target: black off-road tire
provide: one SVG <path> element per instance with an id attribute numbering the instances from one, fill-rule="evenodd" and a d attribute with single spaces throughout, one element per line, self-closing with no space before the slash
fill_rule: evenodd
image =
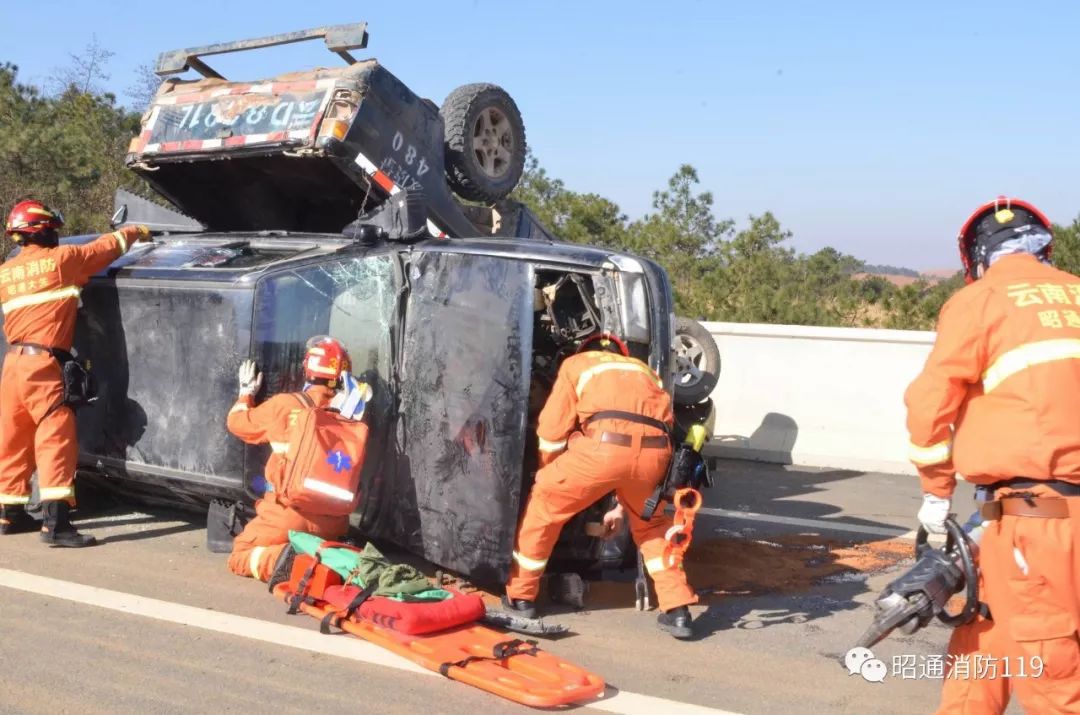
<path id="1" fill-rule="evenodd" d="M 676 367 L 676 376 L 674 390 L 674 402 L 679 405 L 696 405 L 710 396 L 717 382 L 721 366 L 720 354 L 714 339 L 705 327 L 696 321 L 687 318 L 677 317 L 675 326 L 674 347 Z"/>
<path id="2" fill-rule="evenodd" d="M 516 104 L 507 92 L 494 84 L 478 83 L 458 87 L 447 97 L 440 111 L 444 125 L 446 172 L 448 182 L 455 193 L 465 200 L 493 203 L 506 198 L 517 185 L 523 173 L 526 151 L 526 141 L 524 125 Z"/>

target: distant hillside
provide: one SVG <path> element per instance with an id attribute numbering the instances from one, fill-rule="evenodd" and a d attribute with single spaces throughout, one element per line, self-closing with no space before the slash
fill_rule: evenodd
<path id="1" fill-rule="evenodd" d="M 863 270 L 852 276 L 857 279 L 864 279 L 870 276 L 879 276 L 900 287 L 914 283 L 921 279 L 932 285 L 945 281 L 959 272 L 957 268 L 924 270 L 920 272 L 907 268 L 884 265 L 865 264 Z"/>
<path id="2" fill-rule="evenodd" d="M 889 273 L 880 273 L 865 271 L 852 274 L 852 278 L 856 280 L 864 280 L 873 277 L 878 277 L 883 279 L 896 286 L 901 287 L 915 283 L 919 280 L 919 274 L 912 272 L 914 275 L 900 275 Z M 929 278 L 927 282 L 933 282 Z"/>
<path id="3" fill-rule="evenodd" d="M 947 269 L 935 269 L 922 271 L 922 274 L 928 278 L 939 280 L 944 280 L 950 278 L 960 272 L 960 268 L 951 268 Z"/>
<path id="4" fill-rule="evenodd" d="M 864 273 L 887 276 L 893 275 L 898 276 L 905 276 L 915 278 L 919 278 L 919 272 L 911 269 L 886 265 L 880 265 L 864 264 Z"/>

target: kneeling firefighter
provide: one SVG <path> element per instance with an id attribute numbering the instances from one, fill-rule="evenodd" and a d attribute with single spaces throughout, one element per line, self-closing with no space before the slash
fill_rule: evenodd
<path id="1" fill-rule="evenodd" d="M 976 616 L 952 632 L 940 713 L 1003 713 L 1013 691 L 1028 713 L 1080 713 L 1080 417 L 1080 278 L 1049 266 L 1052 238 L 1050 221 L 1030 203 L 1001 197 L 976 209 L 959 233 L 960 254 L 968 284 L 941 308 L 935 345 L 924 368 L 906 392 L 912 460 L 918 468 L 925 497 L 917 518 L 930 533 L 943 533 L 958 473 L 977 486 L 983 528 L 977 557 L 979 590 L 985 603 Z M 970 662 L 977 657 L 997 663 L 997 676 L 954 668 L 960 658 Z M 1043 672 L 1031 678 L 1039 661 Z"/>
<path id="2" fill-rule="evenodd" d="M 0 265 L 0 306 L 4 315 L 4 332 L 9 347 L 0 381 L 0 535 L 31 531 L 38 526 L 25 510 L 31 496 L 31 476 L 36 467 L 44 521 L 41 530 L 41 541 L 54 546 L 83 547 L 95 544 L 94 537 L 82 535 L 70 524 L 70 511 L 75 504 L 74 482 L 78 453 L 74 408 L 87 401 L 87 373 L 71 353 L 81 289 L 93 276 L 125 253 L 133 242 L 151 238 L 146 226 L 128 226 L 80 245 L 59 245 L 59 230 L 64 224 L 62 215 L 34 199 L 16 203 L 7 219 L 5 232 L 20 248 L 18 254 Z"/>
<path id="3" fill-rule="evenodd" d="M 642 517 L 647 502 L 667 473 L 672 451 L 670 434 L 673 422 L 672 402 L 656 374 L 644 363 L 629 356 L 626 345 L 614 335 L 595 335 L 584 341 L 578 351 L 560 366 L 553 389 L 539 416 L 538 427 L 540 467 L 518 530 L 504 605 L 523 617 L 534 618 L 541 577 L 564 523 L 614 490 L 620 505 L 603 517 L 609 532 L 617 531 L 623 519 L 628 517 L 632 536 L 644 556 L 646 567 L 654 581 L 662 613 L 658 616 L 659 627 L 679 638 L 692 638 L 692 618 L 687 606 L 698 601 L 679 563 L 665 558 L 666 534 L 673 521 L 660 509 L 648 519 Z"/>
<path id="4" fill-rule="evenodd" d="M 351 361 L 341 343 L 324 335 L 309 339 L 304 360 L 305 387 L 302 392 L 277 394 L 258 406 L 252 404 L 263 379 L 252 360 L 244 361 L 239 372 L 240 390 L 238 400 L 227 416 L 228 431 L 249 444 L 269 444 L 272 452 L 265 466 L 266 494 L 255 503 L 256 515 L 235 539 L 227 567 L 234 573 L 269 582 L 276 569 L 287 568 L 289 530 L 304 532 L 332 541 L 344 536 L 349 528 L 348 517 L 359 503 L 359 473 L 365 456 L 367 427 L 359 421 L 346 425 L 345 410 L 330 412 L 340 405 L 343 393 L 337 392 L 343 381 L 355 385 L 348 373 Z M 359 390 L 367 390 L 371 395 L 366 385 L 359 383 Z"/>

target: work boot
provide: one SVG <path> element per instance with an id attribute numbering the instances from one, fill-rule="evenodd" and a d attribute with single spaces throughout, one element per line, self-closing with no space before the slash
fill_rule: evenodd
<path id="1" fill-rule="evenodd" d="M 528 619 L 534 619 L 538 616 L 535 602 L 521 599 L 511 599 L 505 593 L 502 597 L 502 606 L 512 614 Z"/>
<path id="2" fill-rule="evenodd" d="M 41 540 L 48 545 L 61 547 L 78 548 L 92 546 L 97 543 L 95 537 L 80 534 L 70 522 L 70 515 L 71 505 L 65 499 L 56 501 L 42 501 L 42 508 L 44 519 L 41 529 Z"/>
<path id="3" fill-rule="evenodd" d="M 0 507 L 0 535 L 8 535 L 32 532 L 38 528 L 38 524 L 26 511 L 24 505 L 4 505 Z"/>
<path id="4" fill-rule="evenodd" d="M 692 626 L 693 624 L 692 617 L 687 606 L 681 606 L 659 614 L 657 621 L 660 629 L 669 633 L 677 639 L 684 640 L 692 638 L 694 634 Z"/>
<path id="5" fill-rule="evenodd" d="M 296 554 L 291 544 L 288 544 L 278 557 L 268 581 L 268 589 L 272 594 L 277 584 L 288 581 L 291 577 L 292 569 Z"/>

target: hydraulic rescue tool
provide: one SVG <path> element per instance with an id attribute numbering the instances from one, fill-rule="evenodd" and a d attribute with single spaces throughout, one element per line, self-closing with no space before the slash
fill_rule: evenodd
<path id="1" fill-rule="evenodd" d="M 706 461 L 700 453 L 708 437 L 705 425 L 697 424 L 690 427 L 684 440 L 674 451 L 665 479 L 659 484 L 654 492 L 646 501 L 642 517 L 646 521 L 651 519 L 657 507 L 664 501 L 675 503 L 676 493 L 681 489 L 689 488 L 697 490 L 703 487 L 707 488 L 713 486 Z"/>
<path id="2" fill-rule="evenodd" d="M 945 522 L 947 537 L 945 544 L 938 550 L 929 544 L 927 531 L 922 526 L 918 531 L 915 548 L 917 561 L 910 570 L 889 584 L 875 602 L 876 615 L 872 624 L 857 642 L 857 646 L 869 648 L 884 639 L 895 629 L 906 635 L 910 635 L 929 624 L 935 615 L 947 626 L 958 626 L 969 622 L 979 613 L 989 618 L 989 610 L 979 602 L 978 573 L 975 559 L 983 525 L 981 514 L 977 510 L 962 528 L 951 516 Z M 948 600 L 962 591 L 966 592 L 965 605 L 959 613 L 951 614 L 945 610 Z"/>

